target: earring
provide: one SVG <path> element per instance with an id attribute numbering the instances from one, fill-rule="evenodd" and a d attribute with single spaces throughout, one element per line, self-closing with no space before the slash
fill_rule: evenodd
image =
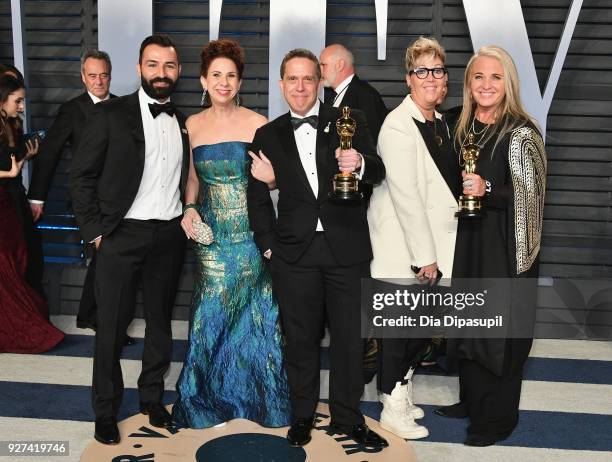
<path id="1" fill-rule="evenodd" d="M 202 94 L 201 101 L 200 107 L 201 106 L 205 106 L 206 102 L 207 93 L 207 89 L 204 89 Z"/>
<path id="2" fill-rule="evenodd" d="M 241 103 L 241 99 L 239 95 L 239 93 L 237 93 L 234 98 L 235 105 L 238 107 L 240 107 Z"/>

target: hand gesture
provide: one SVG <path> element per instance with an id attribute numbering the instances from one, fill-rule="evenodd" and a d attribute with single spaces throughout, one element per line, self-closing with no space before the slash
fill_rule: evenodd
<path id="1" fill-rule="evenodd" d="M 181 226 L 185 233 L 188 239 L 196 240 L 196 232 L 193 226 L 193 220 L 200 222 L 202 221 L 200 216 L 196 209 L 192 208 L 185 209 L 184 215 L 181 221 Z"/>
<path id="2" fill-rule="evenodd" d="M 274 188 L 275 184 L 275 175 L 273 167 L 270 161 L 260 149 L 259 156 L 250 151 L 248 153 L 252 159 L 251 172 L 254 178 L 265 183 L 272 189 Z"/>
<path id="3" fill-rule="evenodd" d="M 30 203 L 30 207 L 33 219 L 34 222 L 38 221 L 42 215 L 43 214 L 43 210 L 44 204 L 34 203 Z"/>
<path id="4" fill-rule="evenodd" d="M 38 138 L 33 138 L 35 139 L 26 140 L 25 145 L 27 149 L 26 155 L 24 159 L 28 160 L 34 156 L 38 153 L 39 146 L 39 142 Z"/>
<path id="5" fill-rule="evenodd" d="M 338 162 L 339 170 L 343 173 L 349 173 L 353 172 L 357 170 L 361 167 L 362 157 L 356 150 L 352 148 L 347 150 L 342 150 L 339 146 L 335 152 L 335 156 Z"/>
<path id="6" fill-rule="evenodd" d="M 485 181 L 478 175 L 474 173 L 467 173 L 464 171 L 462 171 L 463 183 L 463 194 L 472 196 L 481 197 L 485 195 L 486 189 L 486 185 Z"/>
<path id="7" fill-rule="evenodd" d="M 421 269 L 416 275 L 416 278 L 421 282 L 429 282 L 432 286 L 436 282 L 437 278 L 438 270 L 437 262 L 433 262 L 432 264 L 424 266 Z"/>
<path id="8" fill-rule="evenodd" d="M 11 155 L 11 169 L 7 171 L 0 170 L 0 178 L 15 178 L 20 172 L 22 168 L 25 161 L 25 158 L 17 162 L 15 155 Z"/>

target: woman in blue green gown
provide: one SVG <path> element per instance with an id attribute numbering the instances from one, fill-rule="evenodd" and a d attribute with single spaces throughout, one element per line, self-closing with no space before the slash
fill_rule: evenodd
<path id="1" fill-rule="evenodd" d="M 267 427 L 280 427 L 290 424 L 290 406 L 288 388 L 283 360 L 277 303 L 273 300 L 271 278 L 253 240 L 248 219 L 246 193 L 249 170 L 259 179 L 266 179 L 258 173 L 266 171 L 267 163 L 255 155 L 252 161 L 247 148 L 257 128 L 266 123 L 265 117 L 238 105 L 237 98 L 244 66 L 244 52 L 235 41 L 222 39 L 208 43 L 202 51 L 201 82 L 205 92 L 205 110 L 190 117 L 187 122 L 192 152 L 190 171 L 185 196 L 185 210 L 182 226 L 188 238 L 197 239 L 197 223 L 201 221 L 210 226 L 214 240 L 210 245 L 194 244 L 197 263 L 187 355 L 177 385 L 178 398 L 173 408 L 173 418 L 180 427 L 206 428 L 238 418 L 248 419 Z"/>

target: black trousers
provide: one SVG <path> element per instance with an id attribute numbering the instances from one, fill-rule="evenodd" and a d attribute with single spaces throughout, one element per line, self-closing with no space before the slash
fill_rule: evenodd
<path id="1" fill-rule="evenodd" d="M 94 245 L 91 245 L 91 260 L 88 266 L 83 286 L 81 298 L 76 320 L 77 327 L 84 328 L 96 328 L 97 308 L 95 300 L 95 268 L 97 257 L 97 253 Z"/>
<path id="2" fill-rule="evenodd" d="M 504 440 L 512 433 L 518 422 L 519 414 L 519 405 L 522 385 L 523 367 L 532 342 L 531 339 L 507 339 L 506 344 L 506 362 L 504 372 L 501 376 L 495 374 L 478 361 L 467 359 L 459 359 L 459 366 L 460 401 L 467 405 L 470 422 L 468 429 L 468 435 L 488 436 L 498 440 Z"/>
<path id="3" fill-rule="evenodd" d="M 316 234 L 307 251 L 296 263 L 288 263 L 273 255 L 270 264 L 275 292 L 279 303 L 282 325 L 285 336 L 285 360 L 290 390 L 293 418 L 310 418 L 314 413 L 319 399 L 320 353 L 320 343 L 326 317 L 329 325 L 330 339 L 329 401 L 332 424 L 348 427 L 363 423 L 364 419 L 359 409 L 360 398 L 363 392 L 364 384 L 362 371 L 363 343 L 360 332 L 360 306 L 361 278 L 369 276 L 369 262 L 348 266 L 339 266 L 322 232 Z"/>
<path id="4" fill-rule="evenodd" d="M 184 256 L 185 237 L 180 225 L 180 217 L 170 221 L 151 220 L 147 221 L 125 220 L 108 236 L 103 238 L 98 251 L 95 276 L 95 295 L 98 308 L 93 371 L 92 403 L 96 417 L 116 416 L 121 403 L 124 386 L 120 364 L 120 358 L 127 327 L 133 316 L 136 294 L 141 278 L 143 290 L 146 327 L 142 360 L 142 371 L 138 380 L 140 403 L 161 403 L 164 389 L 164 375 L 170 366 L 172 346 L 171 316 Z"/>
<path id="5" fill-rule="evenodd" d="M 384 338 L 379 340 L 377 383 L 378 390 L 386 394 L 391 394 L 397 382 L 401 382 L 410 368 L 417 365 L 428 344 L 429 339 L 395 338 Z"/>

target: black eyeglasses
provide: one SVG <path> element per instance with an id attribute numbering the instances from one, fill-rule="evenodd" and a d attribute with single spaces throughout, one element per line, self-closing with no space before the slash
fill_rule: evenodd
<path id="1" fill-rule="evenodd" d="M 409 71 L 409 74 L 416 74 L 417 78 L 422 79 L 426 79 L 431 71 L 431 73 L 435 79 L 439 79 L 443 78 L 446 74 L 448 72 L 446 68 L 442 67 L 430 68 L 423 67 L 419 67 Z"/>

